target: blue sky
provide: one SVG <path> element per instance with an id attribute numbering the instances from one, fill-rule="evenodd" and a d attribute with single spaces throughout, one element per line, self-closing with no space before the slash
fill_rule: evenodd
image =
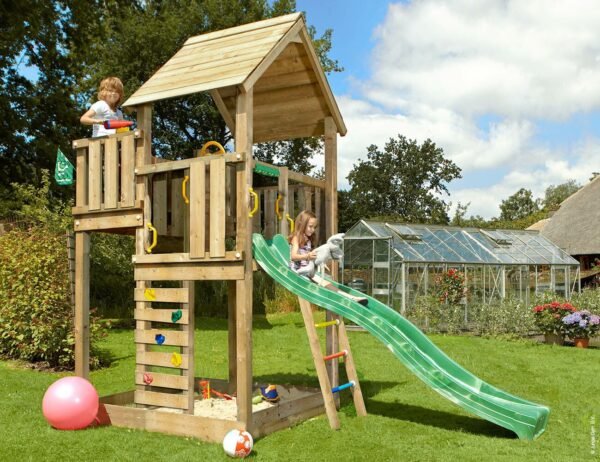
<path id="1" fill-rule="evenodd" d="M 570 2 L 548 2 L 544 0 L 461 0 L 379 1 L 335 0 L 297 0 L 298 10 L 306 11 L 308 23 L 315 26 L 319 34 L 328 28 L 333 29 L 333 48 L 330 55 L 344 67 L 344 72 L 328 76 L 349 131 L 339 142 L 339 187 L 347 187 L 346 175 L 359 157 L 365 158 L 367 144 L 375 143 L 381 147 L 391 137 L 401 134 L 420 141 L 430 137 L 463 171 L 463 178 L 450 183 L 450 202 L 471 203 L 467 214 L 478 214 L 488 218 L 499 215 L 499 202 L 523 187 L 531 189 L 536 197 L 541 197 L 547 187 L 574 179 L 584 185 L 595 171 L 600 171 L 600 34 L 600 1 L 574 0 Z"/>

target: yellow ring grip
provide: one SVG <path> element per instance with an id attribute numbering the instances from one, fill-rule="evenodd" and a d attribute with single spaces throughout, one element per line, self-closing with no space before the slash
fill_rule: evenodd
<path id="1" fill-rule="evenodd" d="M 259 207 L 259 201 L 258 194 L 255 192 L 254 192 L 253 188 L 249 188 L 249 192 L 250 194 L 254 199 L 254 205 L 253 209 L 249 212 L 249 217 L 253 217 L 254 215 L 257 211 Z"/>
<path id="2" fill-rule="evenodd" d="M 277 216 L 279 221 L 283 220 L 282 219 L 282 215 L 279 209 L 279 205 L 282 198 L 283 200 L 283 196 L 280 194 L 279 193 L 275 204 L 275 212 Z"/>
<path id="3" fill-rule="evenodd" d="M 146 248 L 147 253 L 152 253 L 152 249 L 156 247 L 157 243 L 158 233 L 155 227 L 149 222 L 148 224 L 147 222 L 147 227 L 151 230 L 153 234 L 152 243 L 149 247 Z"/>
<path id="4" fill-rule="evenodd" d="M 189 204 L 189 199 L 187 196 L 186 191 L 186 187 L 187 183 L 189 180 L 189 176 L 186 175 L 182 183 L 182 196 L 186 204 Z"/>
<path id="5" fill-rule="evenodd" d="M 219 150 L 215 153 L 211 153 L 214 154 L 225 154 L 226 152 L 223 146 L 219 143 L 215 141 L 207 141 L 202 147 L 200 151 L 199 156 L 203 156 L 207 155 L 207 149 L 212 146 L 219 148 L 217 149 Z"/>
<path id="6" fill-rule="evenodd" d="M 289 221 L 290 225 L 290 233 L 293 233 L 295 228 L 295 225 L 293 220 L 288 213 L 287 215 L 286 213 L 286 219 Z"/>

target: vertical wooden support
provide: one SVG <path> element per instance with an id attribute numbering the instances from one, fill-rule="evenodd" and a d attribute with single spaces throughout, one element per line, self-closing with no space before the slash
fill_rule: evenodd
<path id="1" fill-rule="evenodd" d="M 288 221 L 286 217 L 289 212 L 288 198 L 289 194 L 288 185 L 288 167 L 280 167 L 280 175 L 278 181 L 278 186 L 279 194 L 283 197 L 280 201 L 280 207 L 281 219 L 279 222 L 279 231 L 282 235 L 287 237 L 289 233 L 289 226 Z"/>
<path id="2" fill-rule="evenodd" d="M 90 267 L 89 263 L 90 243 L 90 234 L 87 232 L 77 232 L 75 235 L 75 272 L 76 276 L 75 285 L 75 318 L 74 322 L 75 338 L 75 374 L 80 377 L 89 378 L 89 287 Z"/>
<path id="3" fill-rule="evenodd" d="M 315 186 L 314 191 L 314 212 L 317 219 L 317 223 L 322 223 L 323 216 L 321 208 L 321 189 Z M 322 243 L 323 234 L 320 228 L 318 226 L 315 232 L 316 238 L 316 242 Z"/>
<path id="4" fill-rule="evenodd" d="M 153 180 L 152 197 L 152 205 L 153 209 L 152 216 L 152 222 L 158 233 L 161 237 L 167 235 L 167 209 L 168 205 L 167 200 L 167 188 L 168 182 L 166 173 L 155 175 Z"/>
<path id="5" fill-rule="evenodd" d="M 137 108 L 137 125 L 139 129 L 143 130 L 143 137 L 138 140 L 135 153 L 135 166 L 140 167 L 151 163 L 151 138 L 152 106 L 148 104 Z M 149 186 L 148 175 L 136 176 L 136 200 L 144 200 L 144 213 L 143 226 L 136 229 L 136 242 L 135 247 L 136 255 L 144 255 L 147 234 L 146 225 L 151 220 L 151 203 L 148 188 Z M 151 322 L 136 320 L 136 330 L 140 330 L 144 331 L 151 328 Z M 148 345 L 141 343 L 136 343 L 136 357 L 145 353 L 148 349 Z M 150 308 L 151 304 L 146 301 L 136 301 L 135 308 L 139 310 Z M 136 281 L 136 288 L 142 291 L 150 287 L 150 283 L 146 281 Z M 136 374 L 140 373 L 142 374 L 148 371 L 148 366 L 141 364 L 136 364 Z M 143 385 L 136 385 L 136 390 L 143 391 L 146 387 Z"/>
<path id="6" fill-rule="evenodd" d="M 271 239 L 275 233 L 276 225 L 275 202 L 276 202 L 277 190 L 269 188 L 270 189 L 265 190 L 264 199 L 264 235 L 266 239 Z"/>
<path id="7" fill-rule="evenodd" d="M 325 200 L 326 204 L 325 215 L 326 222 L 325 227 L 326 234 L 325 239 L 337 233 L 338 212 L 337 203 L 337 128 L 332 117 L 325 117 L 324 124 L 325 133 L 324 137 L 325 153 L 325 179 L 326 183 L 325 192 Z M 328 355 L 338 350 L 338 345 L 337 330 L 332 326 L 327 328 L 326 343 L 326 351 Z M 337 362 L 330 362 L 327 364 L 329 377 L 333 386 L 339 386 L 339 366 Z M 335 261 L 331 261 L 331 275 L 334 280 L 337 280 L 338 270 L 338 263 Z M 326 319 L 328 320 L 339 319 L 339 317 L 327 310 Z M 339 406 L 339 394 L 335 399 Z"/>
<path id="8" fill-rule="evenodd" d="M 104 169 L 104 209 L 113 209 L 117 208 L 118 196 L 118 173 L 118 147 L 116 138 L 108 138 L 105 142 Z"/>
<path id="9" fill-rule="evenodd" d="M 182 186 L 183 178 L 180 177 L 176 178 L 171 177 L 171 205 L 170 203 L 171 211 L 171 224 L 170 235 L 179 237 L 184 235 L 183 234 L 184 211 L 188 208 L 187 207 L 182 196 Z"/>
<path id="10" fill-rule="evenodd" d="M 75 317 L 74 321 L 75 339 L 75 372 L 77 376 L 88 378 L 89 374 L 89 290 L 90 279 L 89 264 L 90 235 L 86 232 L 75 232 Z M 76 191 L 76 206 L 83 207 L 88 204 L 88 164 L 87 149 L 80 147 L 77 151 L 76 166 L 77 170 Z"/>
<path id="11" fill-rule="evenodd" d="M 135 138 L 132 136 L 122 138 L 121 147 L 121 194 L 120 198 L 122 207 L 132 207 L 135 202 L 135 180 L 134 176 L 135 160 Z"/>
<path id="12" fill-rule="evenodd" d="M 353 381 L 354 385 L 351 390 L 356 411 L 358 416 L 366 416 L 367 413 L 354 361 L 344 322 L 341 318 L 338 328 L 340 349 L 347 352 L 346 356 L 344 360 L 347 375 L 349 381 Z"/>
<path id="13" fill-rule="evenodd" d="M 235 151 L 246 154 L 246 162 L 237 164 L 236 173 L 237 207 L 237 227 L 236 244 L 237 250 L 243 252 L 244 258 L 244 279 L 236 281 L 236 362 L 237 421 L 243 423 L 246 428 L 251 428 L 252 424 L 252 307 L 253 293 L 252 250 L 251 230 L 252 224 L 249 215 L 249 190 L 252 186 L 252 173 L 253 165 L 252 156 L 253 134 L 253 88 L 246 91 L 240 86 L 238 90 L 236 106 Z"/>
<path id="14" fill-rule="evenodd" d="M 190 167 L 190 177 L 189 181 L 190 195 L 189 199 L 190 201 L 189 207 L 190 211 L 189 229 L 190 243 L 190 258 L 205 258 L 205 236 L 206 202 L 205 198 L 206 190 L 206 175 L 204 162 L 193 162 Z"/>
<path id="15" fill-rule="evenodd" d="M 312 312 L 312 306 L 309 302 L 299 297 L 300 308 L 303 316 L 311 350 L 324 402 L 326 412 L 329 422 L 331 428 L 336 430 L 340 428 L 339 418 L 337 414 L 336 403 L 332 391 L 332 386 L 328 376 L 326 365 L 322 355 L 319 339 L 316 331 L 314 319 Z"/>
<path id="16" fill-rule="evenodd" d="M 236 330 L 236 282 L 231 280 L 227 282 L 228 290 L 228 294 L 227 298 L 228 302 L 228 367 L 229 371 L 228 380 L 229 386 L 228 393 L 233 393 L 236 388 L 237 369 L 236 354 L 236 337 L 237 339 Z"/>
<path id="17" fill-rule="evenodd" d="M 225 257 L 225 234 L 226 212 L 225 178 L 226 176 L 226 163 L 224 158 L 220 159 L 215 159 L 210 161 L 210 207 L 209 211 L 210 219 L 210 242 L 209 249 L 211 257 Z"/>
<path id="18" fill-rule="evenodd" d="M 90 141 L 89 146 L 89 157 L 88 166 L 89 170 L 88 177 L 88 198 L 89 210 L 100 210 L 102 198 L 102 163 L 101 144 L 99 139 L 95 141 Z"/>
<path id="19" fill-rule="evenodd" d="M 195 281 L 183 281 L 183 288 L 188 291 L 188 302 L 187 306 L 188 312 L 188 324 L 182 327 L 187 333 L 188 346 L 182 348 L 182 355 L 187 356 L 188 360 L 188 368 L 182 372 L 187 377 L 187 408 L 186 413 L 194 415 L 194 389 L 195 367 L 194 355 L 195 349 L 194 337 L 195 323 Z"/>

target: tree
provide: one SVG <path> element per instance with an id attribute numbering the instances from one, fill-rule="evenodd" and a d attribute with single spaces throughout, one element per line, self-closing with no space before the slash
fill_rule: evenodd
<path id="1" fill-rule="evenodd" d="M 557 185 L 551 185 L 546 189 L 543 203 L 546 210 L 557 210 L 562 202 L 581 188 L 581 185 L 572 179 L 564 183 Z"/>
<path id="2" fill-rule="evenodd" d="M 350 213 L 353 218 L 370 218 L 380 216 L 411 222 L 424 222 L 445 224 L 449 223 L 448 206 L 441 196 L 448 193 L 447 183 L 460 176 L 461 169 L 450 160 L 445 158 L 442 149 L 437 147 L 431 140 L 427 139 L 419 146 L 415 140 L 410 140 L 399 134 L 397 139 L 392 138 L 385 144 L 383 152 L 375 145 L 367 147 L 367 161 L 359 159 L 347 177 L 351 187 L 342 210 L 344 214 Z M 343 216 L 341 220 L 348 221 L 348 216 Z"/>
<path id="3" fill-rule="evenodd" d="M 501 202 L 500 207 L 501 211 L 500 220 L 509 221 L 521 219 L 540 210 L 537 202 L 533 198 L 532 191 L 521 187 L 517 192 Z"/>

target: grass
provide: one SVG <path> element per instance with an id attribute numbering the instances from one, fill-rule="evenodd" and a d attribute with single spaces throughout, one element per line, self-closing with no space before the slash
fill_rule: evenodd
<path id="1" fill-rule="evenodd" d="M 392 460 L 421 461 L 571 461 L 600 460 L 597 436 L 600 431 L 600 402 L 597 389 L 600 376 L 600 348 L 586 350 L 538 344 L 532 341 L 509 341 L 463 336 L 432 336 L 433 341 L 459 363 L 486 381 L 514 394 L 552 407 L 547 431 L 534 442 L 519 441 L 512 433 L 467 413 L 432 391 L 407 371 L 382 344 L 365 332 L 350 332 L 350 339 L 369 415 L 358 419 L 348 393 L 342 394 L 341 431 L 331 431 L 324 415 L 263 438 L 256 442 L 251 460 L 270 461 Z M 113 427 L 105 427 L 73 432 L 56 431 L 47 425 L 41 413 L 41 401 L 46 388 L 63 374 L 34 371 L 14 362 L 0 362 L 0 421 L 3 427 L 0 452 L 6 460 L 82 461 L 127 461 L 150 460 L 154 461 L 228 460 L 219 444 L 209 444 L 192 439 Z M 293 313 L 254 319 L 254 378 L 261 382 L 319 386 L 301 316 Z M 92 372 L 91 379 L 101 396 L 132 389 L 135 354 L 132 330 L 113 330 L 103 345 L 114 360 L 110 368 Z M 197 319 L 197 375 L 225 378 L 227 374 L 227 324 L 225 320 Z M 592 454 L 592 436 L 595 431 L 596 455 Z"/>

